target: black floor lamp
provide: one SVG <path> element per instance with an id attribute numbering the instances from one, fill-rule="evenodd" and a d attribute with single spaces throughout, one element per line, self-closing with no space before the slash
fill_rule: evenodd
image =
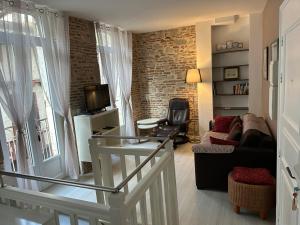
<path id="1" fill-rule="evenodd" d="M 189 84 L 195 85 L 197 89 L 197 83 L 201 83 L 202 81 L 201 74 L 199 69 L 188 69 L 186 75 L 186 83 Z M 196 121 L 194 121 L 193 124 L 193 132 L 194 136 L 193 139 L 189 140 L 192 142 L 196 142 L 200 140 L 196 139 Z M 198 105 L 197 106 L 197 101 L 195 101 L 195 94 L 193 97 L 193 105 L 195 108 L 196 109 Z"/>

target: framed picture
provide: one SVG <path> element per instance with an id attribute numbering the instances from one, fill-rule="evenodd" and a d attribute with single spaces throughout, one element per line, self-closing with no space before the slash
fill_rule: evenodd
<path id="1" fill-rule="evenodd" d="M 263 52 L 263 78 L 266 80 L 268 80 L 268 59 L 269 61 L 268 56 L 269 58 L 268 53 L 269 48 L 267 47 L 266 46 Z"/>
<path id="2" fill-rule="evenodd" d="M 224 70 L 224 80 L 238 80 L 239 78 L 239 67 L 225 67 Z"/>
<path id="3" fill-rule="evenodd" d="M 232 48 L 238 48 L 239 44 L 239 42 L 233 42 L 232 44 Z"/>
<path id="4" fill-rule="evenodd" d="M 226 48 L 228 49 L 232 49 L 232 47 L 233 41 L 226 41 Z"/>

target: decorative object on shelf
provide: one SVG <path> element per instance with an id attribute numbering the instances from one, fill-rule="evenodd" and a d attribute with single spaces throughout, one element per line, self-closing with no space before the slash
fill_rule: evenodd
<path id="1" fill-rule="evenodd" d="M 227 44 L 217 44 L 216 47 L 217 52 L 218 51 L 225 50 L 227 46 L 225 45 Z"/>
<path id="2" fill-rule="evenodd" d="M 265 47 L 263 53 L 263 78 L 266 80 L 268 80 L 268 52 L 269 48 L 267 47 Z"/>
<path id="3" fill-rule="evenodd" d="M 228 50 L 241 49 L 243 48 L 243 44 L 242 42 L 232 41 L 226 41 L 226 43 L 225 44 L 221 43 L 223 44 L 216 44 L 216 51 Z"/>
<path id="4" fill-rule="evenodd" d="M 186 78 L 186 83 L 189 84 L 196 84 L 202 82 L 202 78 L 201 76 L 200 69 L 190 69 L 187 71 Z M 189 141 L 193 142 L 197 142 L 199 141 L 196 137 L 195 132 L 196 134 L 196 124 L 194 120 L 193 126 L 193 130 L 194 138 Z M 195 96 L 193 96 L 193 103 L 195 110 L 198 106 L 197 105 L 197 101 L 195 101 Z"/>
<path id="5" fill-rule="evenodd" d="M 232 49 L 233 47 L 233 41 L 226 41 L 226 48 L 228 49 Z"/>
<path id="6" fill-rule="evenodd" d="M 233 42 L 232 44 L 232 48 L 238 48 L 239 44 L 239 42 Z"/>
<path id="7" fill-rule="evenodd" d="M 225 67 L 224 70 L 224 80 L 235 80 L 239 79 L 239 67 L 234 66 L 232 67 Z"/>

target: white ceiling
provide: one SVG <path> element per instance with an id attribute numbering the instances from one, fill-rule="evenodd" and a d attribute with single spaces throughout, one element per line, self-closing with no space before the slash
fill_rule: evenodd
<path id="1" fill-rule="evenodd" d="M 46 4 L 51 7 L 57 9 L 67 12 L 70 15 L 91 20 L 106 22 L 107 23 L 117 25 L 125 29 L 135 32 L 143 32 L 154 31 L 189 25 L 195 24 L 196 22 L 223 16 L 236 15 L 236 14 L 241 15 L 257 12 L 261 12 L 265 6 L 266 0 L 37 0 L 39 3 Z"/>

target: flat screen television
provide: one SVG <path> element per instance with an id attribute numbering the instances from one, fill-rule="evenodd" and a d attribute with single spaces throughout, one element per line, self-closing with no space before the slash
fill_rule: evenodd
<path id="1" fill-rule="evenodd" d="M 110 98 L 109 89 L 107 84 L 103 84 L 105 85 L 96 85 L 85 87 L 84 91 L 85 93 L 85 99 L 86 111 L 90 113 L 100 111 L 106 107 L 110 106 Z"/>

